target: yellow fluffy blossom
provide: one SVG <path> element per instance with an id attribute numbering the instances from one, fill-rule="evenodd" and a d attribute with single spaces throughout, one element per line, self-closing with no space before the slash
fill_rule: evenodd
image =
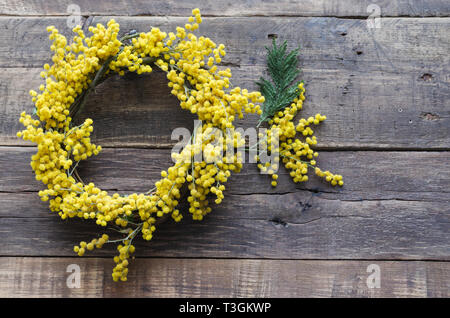
<path id="1" fill-rule="evenodd" d="M 194 220 L 200 220 L 211 211 L 210 203 L 211 193 L 215 203 L 219 204 L 224 198 L 225 184 L 233 172 L 239 172 L 242 167 L 242 156 L 238 153 L 225 156 L 222 151 L 241 147 L 246 142 L 237 133 L 231 138 L 215 138 L 210 134 L 213 129 L 234 132 L 233 120 L 243 117 L 243 113 L 261 113 L 260 106 L 264 99 L 260 92 L 252 92 L 230 85 L 231 69 L 219 69 L 217 65 L 226 53 L 224 44 L 218 45 L 209 38 L 194 34 L 202 20 L 199 9 L 194 9 L 187 25 L 176 28 L 176 33 L 166 33 L 157 28 L 141 33 L 133 32 L 118 38 L 120 30 L 118 22 L 111 20 L 105 25 L 99 24 L 89 27 L 89 36 L 78 26 L 73 29 L 74 35 L 69 41 L 52 26 L 47 27 L 53 53 L 52 64 L 45 64 L 41 75 L 43 82 L 38 92 L 31 90 L 30 94 L 35 107 L 33 115 L 22 113 L 19 121 L 26 127 L 16 135 L 37 144 L 37 152 L 31 157 L 31 166 L 37 178 L 46 185 L 46 189 L 39 192 L 41 199 L 49 202 L 50 209 L 63 219 L 78 218 L 90 220 L 103 228 L 114 228 L 124 236 L 120 239 L 112 240 L 106 235 L 74 246 L 74 252 L 81 256 L 108 243 L 118 243 L 119 255 L 114 258 L 116 264 L 112 276 L 115 281 L 126 280 L 129 260 L 134 251 L 133 240 L 138 235 L 149 241 L 153 236 L 158 219 L 168 214 L 177 222 L 183 218 L 178 207 L 182 186 L 187 183 L 189 210 Z M 80 124 L 74 124 L 72 119 L 76 119 L 90 92 L 107 77 L 115 74 L 122 75 L 126 72 L 149 73 L 158 68 L 166 73 L 171 92 L 179 101 L 181 107 L 197 115 L 204 125 L 195 129 L 193 141 L 179 153 L 174 155 L 176 163 L 161 175 L 161 180 L 157 181 L 153 190 L 143 194 L 120 195 L 103 191 L 92 183 L 85 183 L 79 178 L 76 168 L 80 162 L 100 153 L 101 147 L 92 143 L 90 137 L 93 130 L 93 120 L 87 119 Z M 199 154 L 203 154 L 203 161 L 192 160 Z"/>
<path id="2" fill-rule="evenodd" d="M 276 130 L 279 141 L 279 147 L 272 147 L 269 142 L 266 151 L 275 152 L 282 158 L 282 162 L 289 171 L 293 180 L 295 183 L 308 181 L 308 172 L 310 168 L 314 169 L 316 175 L 323 178 L 334 186 L 336 185 L 343 186 L 344 183 L 341 175 L 334 175 L 328 171 L 322 172 L 316 165 L 316 161 L 314 158 L 318 157 L 318 153 L 314 151 L 312 147 L 317 144 L 317 139 L 313 135 L 313 131 L 309 126 L 313 124 L 316 125 L 325 120 L 326 116 L 317 114 L 313 117 L 299 119 L 297 125 L 294 124 L 295 117 L 298 111 L 302 109 L 305 91 L 304 84 L 300 83 L 298 87 L 299 96 L 294 101 L 291 105 L 287 106 L 283 111 L 278 111 L 269 122 L 270 127 L 267 131 L 267 136 L 262 141 L 269 140 L 271 136 Z M 272 175 L 272 180 L 271 185 L 276 188 L 278 176 L 275 173 L 276 169 L 268 169 L 268 167 L 259 163 L 258 168 L 263 172 Z M 304 141 L 296 137 L 298 132 L 303 135 Z M 260 148 L 265 144 L 259 144 Z"/>

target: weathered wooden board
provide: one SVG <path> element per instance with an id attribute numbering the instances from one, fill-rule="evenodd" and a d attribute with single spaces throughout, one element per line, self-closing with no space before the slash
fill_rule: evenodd
<path id="1" fill-rule="evenodd" d="M 345 184 L 343 188 L 333 187 L 310 172 L 310 180 L 306 183 L 294 184 L 284 166 L 279 169 L 279 185 L 275 188 L 271 188 L 269 176 L 259 174 L 255 164 L 246 163 L 242 171 L 232 176 L 227 184 L 226 192 L 239 195 L 250 194 L 282 194 L 305 190 L 330 199 L 351 200 L 386 200 L 435 201 L 446 202 L 450 201 L 450 169 L 448 152 L 380 152 L 366 151 L 354 152 L 350 151 L 334 152 L 321 151 L 318 160 L 319 166 L 344 176 Z M 114 191 L 126 191 L 144 192 L 153 187 L 155 182 L 160 179 L 160 171 L 172 165 L 169 149 L 131 149 L 109 148 L 103 150 L 99 155 L 79 164 L 80 174 L 85 182 L 93 182 L 103 189 Z M 30 157 L 37 151 L 31 147 L 0 147 L 0 192 L 6 193 L 19 192 L 36 192 L 44 188 L 42 183 L 34 180 L 34 173 L 29 165 Z M 16 213 L 5 208 L 1 213 Z M 35 193 L 25 194 L 35 197 Z"/>
<path id="2" fill-rule="evenodd" d="M 255 90 L 254 81 L 263 74 L 265 54 L 264 46 L 270 43 L 269 34 L 276 33 L 291 43 L 300 43 L 302 47 L 303 78 L 307 85 L 307 100 L 303 114 L 307 116 L 316 112 L 326 114 L 329 118 L 318 130 L 320 146 L 327 149 L 348 148 L 450 149 L 450 90 L 448 73 L 450 44 L 448 32 L 450 19 L 385 19 L 383 28 L 370 33 L 362 21 L 349 19 L 321 18 L 210 18 L 205 20 L 206 34 L 217 40 L 223 40 L 229 48 L 225 63 L 234 71 L 234 83 Z M 104 146 L 167 146 L 174 143 L 171 139 L 172 130 L 177 127 L 192 128 L 194 116 L 181 110 L 167 87 L 164 75 L 155 73 L 148 76 L 113 79 L 103 84 L 90 98 L 84 116 L 91 116 L 96 122 L 95 140 Z M 48 24 L 64 25 L 64 18 L 0 18 L 0 40 L 7 45 L 0 50 L 0 66 L 7 67 L 1 72 L 0 119 L 0 145 L 24 145 L 14 136 L 20 126 L 16 118 L 23 109 L 30 110 L 32 106 L 27 93 L 31 87 L 37 88 L 40 82 L 37 69 L 24 67 L 37 67 L 49 60 L 48 44 L 43 27 Z M 153 25 L 170 29 L 182 22 L 183 18 L 128 18 L 118 17 L 125 31 L 133 28 L 144 30 Z M 250 116 L 237 124 L 251 128 L 256 122 L 256 116 Z M 93 19 L 104 23 L 107 17 Z M 306 33 L 293 30 L 308 30 Z"/>
<path id="3" fill-rule="evenodd" d="M 349 103 L 337 101 L 332 90 L 341 90 L 336 85 L 335 77 L 344 79 L 345 75 L 338 76 L 334 71 L 324 72 L 310 69 L 308 77 L 308 100 L 301 115 L 306 117 L 316 112 L 326 114 L 329 118 L 316 130 L 320 149 L 390 149 L 450 149 L 450 121 L 447 91 L 440 88 L 440 84 L 418 81 L 414 84 L 421 95 L 416 97 L 409 104 L 397 92 L 400 85 L 406 92 L 408 83 L 402 80 L 403 75 L 390 75 L 389 84 L 384 91 L 385 102 L 379 101 L 365 75 L 361 73 L 358 78 L 350 77 L 351 89 L 342 88 L 346 100 L 351 99 Z M 172 130 L 179 127 L 192 128 L 195 117 L 191 114 L 180 109 L 174 97 L 169 94 L 163 74 L 154 74 L 136 79 L 117 79 L 107 82 L 92 95 L 86 107 L 87 111 L 81 116 L 93 118 L 95 122 L 93 140 L 103 146 L 121 147 L 168 147 L 177 142 L 171 139 Z M 3 102 L 0 106 L 0 145 L 23 145 L 27 144 L 15 136 L 16 132 L 24 127 L 18 122 L 19 114 L 24 110 L 31 111 L 32 106 L 26 91 L 33 82 L 37 84 L 38 69 L 6 69 L 0 77 L 8 77 L 1 85 L 2 91 L 6 93 L 0 97 Z M 258 118 L 252 114 L 237 123 L 237 127 L 254 127 Z M 242 79 L 251 81 L 248 74 L 240 69 L 235 74 L 242 75 Z M 378 77 L 379 86 L 387 78 Z M 330 92 L 323 91 L 324 86 L 329 88 Z M 365 93 L 372 96 L 362 99 Z M 387 101 L 392 100 L 392 104 Z"/>
<path id="4" fill-rule="evenodd" d="M 376 265 L 380 267 L 380 288 L 367 288 L 367 267 L 372 263 L 365 261 L 310 261 L 276 260 L 190 259 L 137 259 L 131 263 L 127 283 L 114 283 L 110 276 L 112 261 L 107 259 L 91 258 L 17 258 L 1 257 L 0 262 L 0 297 L 449 297 L 450 283 L 450 264 L 446 262 L 433 262 L 377 261 Z M 68 288 L 66 282 L 69 275 L 66 268 L 71 264 L 78 264 L 81 270 L 81 288 Z"/>
<path id="5" fill-rule="evenodd" d="M 160 15 L 179 16 L 188 16 L 193 8 L 199 7 L 205 16 L 339 16 L 346 17 L 350 16 L 365 17 L 372 13 L 372 9 L 368 11 L 368 6 L 373 3 L 379 6 L 381 16 L 450 16 L 450 9 L 445 0 L 412 1 L 405 1 L 397 0 L 393 1 L 383 0 L 372 1 L 360 0 L 341 1 L 337 0 L 300 0 L 290 1 L 286 0 L 272 1 L 255 0 L 239 1 L 228 0 L 224 1 L 202 0 L 167 1 L 157 0 L 147 1 L 143 0 L 119 1 L 99 1 L 79 0 L 75 3 L 79 6 L 82 15 L 145 15 L 156 16 Z M 74 13 L 68 6 L 73 2 L 60 0 L 36 0 L 32 1 L 22 0 L 0 0 L 0 15 L 69 15 Z"/>
<path id="6" fill-rule="evenodd" d="M 153 240 L 147 243 L 136 238 L 137 256 L 170 257 L 252 258 L 291 259 L 373 259 L 450 260 L 450 211 L 448 202 L 411 201 L 403 200 L 342 200 L 329 198 L 320 194 L 300 191 L 294 193 L 280 194 L 249 194 L 243 195 L 229 194 L 221 205 L 213 207 L 214 211 L 201 222 L 192 221 L 185 207 L 180 208 L 185 217 L 179 224 L 169 221 L 159 225 Z M 106 231 L 114 238 L 118 237 L 116 232 L 97 227 L 93 222 L 77 220 L 61 221 L 57 215 L 50 216 L 47 204 L 39 201 L 34 193 L 1 194 L 1 211 L 9 211 L 5 217 L 0 218 L 0 256 L 73 256 L 72 246 L 79 242 L 89 240 Z M 92 253 L 92 255 L 115 255 L 115 248 L 111 245 Z"/>
<path id="7" fill-rule="evenodd" d="M 448 66 L 449 58 L 447 53 L 449 46 L 448 37 L 449 18 L 383 18 L 381 28 L 369 29 L 365 20 L 327 17 L 272 18 L 268 17 L 213 17 L 205 19 L 197 33 L 208 36 L 218 43 L 224 43 L 227 47 L 227 56 L 223 59 L 223 63 L 241 66 L 248 65 L 254 66 L 263 64 L 266 54 L 264 47 L 268 45 L 273 37 L 289 41 L 291 48 L 299 45 L 302 49 L 301 59 L 306 67 L 322 65 L 321 69 L 335 69 L 338 65 L 340 70 L 384 71 L 388 73 L 416 70 L 429 66 L 440 67 Z M 40 67 L 50 60 L 49 42 L 45 28 L 49 25 L 54 25 L 64 34 L 69 35 L 71 32 L 66 23 L 66 17 L 0 17 L 1 40 L 4 45 L 0 53 L 0 67 Z M 153 26 L 169 31 L 174 31 L 177 26 L 184 25 L 188 19 L 182 17 L 95 17 L 86 21 L 85 27 L 106 22 L 113 18 L 120 23 L 122 33 L 132 30 L 147 31 Z"/>
<path id="8" fill-rule="evenodd" d="M 193 257 L 201 255 L 212 257 L 331 258 L 427 258 L 446 259 L 450 256 L 449 233 L 449 169 L 447 152 L 322 152 L 319 160 L 326 168 L 345 175 L 346 183 L 342 189 L 332 187 L 313 176 L 308 183 L 295 186 L 285 171 L 281 169 L 279 187 L 272 189 L 266 176 L 259 175 L 253 164 L 246 165 L 242 173 L 233 175 L 227 187 L 226 198 L 205 221 L 198 223 L 185 219 L 181 225 L 163 224 L 158 231 L 154 241 L 141 247 L 142 255 Z M 71 255 L 72 244 L 95 235 L 95 227 L 83 223 L 66 224 L 48 211 L 47 204 L 39 201 L 35 191 L 43 187 L 34 178 L 28 162 L 34 148 L 3 147 L 0 165 L 1 217 L 0 238 L 7 243 L 2 255 Z M 145 191 L 153 186 L 161 169 L 168 167 L 169 149 L 105 149 L 102 154 L 81 165 L 80 173 L 87 182 L 92 181 L 103 188 L 118 191 Z M 197 240 L 200 232 L 205 239 Z M 99 252 L 110 255 L 112 251 Z"/>

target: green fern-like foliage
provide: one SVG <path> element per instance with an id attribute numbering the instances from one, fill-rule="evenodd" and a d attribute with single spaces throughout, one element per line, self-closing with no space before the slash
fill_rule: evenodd
<path id="1" fill-rule="evenodd" d="M 258 125 L 259 126 L 262 122 L 270 120 L 277 112 L 282 110 L 292 102 L 299 94 L 298 84 L 301 82 L 295 80 L 300 72 L 298 68 L 298 62 L 299 48 L 293 50 L 289 52 L 287 50 L 287 41 L 285 41 L 278 47 L 274 38 L 271 47 L 266 47 L 268 52 L 267 61 L 267 69 L 270 76 L 270 80 L 261 77 L 256 83 L 259 87 L 260 91 L 265 98 L 262 111 Z"/>

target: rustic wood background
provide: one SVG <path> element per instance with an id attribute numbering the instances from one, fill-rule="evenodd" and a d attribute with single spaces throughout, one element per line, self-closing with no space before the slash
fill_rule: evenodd
<path id="1" fill-rule="evenodd" d="M 450 102 L 450 3 L 446 0 L 369 0 L 308 0 L 188 1 L 136 0 L 125 1 L 55 0 L 0 0 L 0 296 L 52 297 L 57 296 L 181 297 L 202 296 L 267 297 L 333 296 L 342 297 L 450 297 Z M 113 248 L 106 248 L 83 258 L 74 257 L 73 244 L 94 237 L 98 227 L 86 222 L 64 222 L 49 212 L 47 204 L 39 201 L 37 193 L 43 186 L 35 180 L 28 161 L 36 149 L 14 136 L 20 128 L 18 120 L 21 111 L 33 109 L 27 90 L 39 87 L 41 66 L 51 59 L 45 26 L 54 25 L 69 35 L 67 6 L 72 3 L 80 6 L 83 27 L 115 17 L 124 33 L 133 29 L 144 31 L 155 25 L 168 31 L 185 22 L 192 8 L 199 7 L 205 17 L 200 32 L 226 45 L 228 54 L 223 62 L 233 70 L 233 84 L 255 90 L 254 81 L 263 73 L 266 47 L 274 36 L 301 47 L 302 78 L 306 81 L 307 97 L 303 114 L 322 113 L 329 117 L 317 131 L 321 152 L 319 164 L 344 176 L 346 184 L 342 189 L 333 188 L 313 177 L 307 184 L 295 185 L 283 170 L 279 187 L 272 189 L 268 180 L 250 164 L 230 181 L 224 202 L 202 222 L 194 222 L 187 217 L 179 224 L 168 222 L 161 225 L 151 243 L 139 243 L 127 283 L 115 284 L 111 278 Z M 172 130 L 177 127 L 192 127 L 193 116 L 181 110 L 170 92 L 163 74 L 156 72 L 148 76 L 117 78 L 106 81 L 91 97 L 84 113 L 95 120 L 95 141 L 106 148 L 99 156 L 82 164 L 81 175 L 103 188 L 118 191 L 144 191 L 152 187 L 161 169 L 168 167 Z M 66 287 L 68 264 L 80 264 L 82 277 L 80 290 Z M 381 29 L 367 29 L 367 6 L 375 2 L 381 9 Z M 378 264 L 381 269 L 381 289 L 369 289 L 366 284 L 368 264 Z M 251 116 L 239 124 L 248 128 L 255 124 L 257 117 Z"/>

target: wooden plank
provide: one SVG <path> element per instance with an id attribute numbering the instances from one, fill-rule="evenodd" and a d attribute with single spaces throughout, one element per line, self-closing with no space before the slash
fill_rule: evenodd
<path id="1" fill-rule="evenodd" d="M 320 147 L 327 149 L 393 149 L 450 149 L 450 90 L 448 72 L 450 43 L 447 39 L 450 19 L 383 19 L 384 27 L 370 34 L 362 21 L 350 19 L 318 18 L 256 18 L 205 18 L 205 32 L 216 40 L 223 40 L 228 47 L 228 55 L 224 61 L 233 71 L 235 85 L 255 89 L 254 81 L 263 73 L 265 53 L 263 47 L 270 43 L 269 34 L 275 33 L 292 43 L 300 43 L 302 47 L 303 78 L 307 87 L 307 101 L 302 115 L 307 116 L 316 112 L 326 114 L 329 119 L 317 129 Z M 179 109 L 177 102 L 169 93 L 164 75 L 156 73 L 138 78 L 112 79 L 97 89 L 97 93 L 91 96 L 84 115 L 92 117 L 96 122 L 95 140 L 104 146 L 131 146 L 144 147 L 167 146 L 175 142 L 171 139 L 171 131 L 177 127 L 193 127 L 192 115 Z M 64 25 L 64 18 L 0 18 L 0 29 L 11 31 L 0 33 L 0 40 L 7 45 L 0 50 L 1 81 L 0 92 L 0 145 L 25 145 L 14 136 L 20 127 L 17 118 L 21 111 L 33 107 L 26 93 L 32 87 L 37 88 L 40 82 L 37 67 L 49 60 L 48 43 L 45 39 L 46 33 L 43 28 L 46 24 Z M 144 30 L 153 25 L 169 29 L 182 22 L 183 18 L 130 18 L 118 17 L 124 31 L 133 28 Z M 250 127 L 256 124 L 256 116 L 248 116 L 239 126 Z M 95 18 L 93 23 L 106 21 L 107 17 Z M 308 30 L 308 32 L 298 32 L 293 30 Z"/>
<path id="2" fill-rule="evenodd" d="M 450 121 L 447 91 L 438 83 L 403 81 L 403 75 L 394 75 L 387 79 L 378 73 L 377 81 L 381 90 L 383 80 L 390 83 L 385 86 L 381 102 L 373 89 L 371 81 L 362 73 L 352 77 L 350 73 L 337 75 L 334 71 L 324 71 L 309 69 L 307 78 L 308 100 L 301 115 L 307 117 L 318 111 L 329 118 L 316 129 L 319 142 L 319 149 L 432 149 L 450 149 Z M 93 118 L 95 125 L 93 140 L 102 146 L 113 147 L 169 147 L 176 142 L 170 137 L 174 128 L 183 127 L 192 130 L 194 116 L 180 108 L 176 100 L 169 93 L 163 74 L 156 73 L 133 80 L 125 79 L 114 79 L 102 86 L 91 97 L 82 116 Z M 1 86 L 2 91 L 0 109 L 0 145 L 29 145 L 16 137 L 16 132 L 24 127 L 18 122 L 19 114 L 24 110 L 32 111 L 32 106 L 25 91 L 31 87 L 30 83 L 38 83 L 38 69 L 3 69 Z M 335 77 L 345 79 L 348 74 L 352 88 L 342 88 L 344 95 L 343 101 L 337 100 L 331 91 L 341 89 L 336 87 Z M 254 127 L 257 121 L 256 115 L 250 115 L 237 122 L 237 126 L 245 128 Z M 409 84 L 416 86 L 416 97 L 407 102 L 397 89 L 407 92 Z M 243 81 L 252 82 L 252 76 L 240 69 L 236 74 Z M 395 107 L 387 100 L 392 100 Z"/>
<path id="3" fill-rule="evenodd" d="M 92 95 L 86 106 L 89 110 L 81 116 L 90 116 L 96 123 L 94 139 L 103 146 L 116 146 L 120 145 L 133 146 L 170 147 L 176 142 L 171 140 L 172 130 L 178 127 L 185 127 L 192 130 L 195 117 L 191 114 L 181 109 L 175 97 L 171 95 L 165 76 L 162 72 L 156 72 L 150 76 L 128 76 L 122 80 L 118 78 L 108 81 L 108 85 L 98 89 L 96 94 Z M 25 91 L 30 84 L 29 80 L 39 84 L 39 69 L 28 69 L 14 68 L 5 70 L 2 77 L 6 80 L 0 83 L 0 91 L 5 92 L 1 96 L 0 116 L 1 122 L 0 144 L 7 145 L 31 145 L 16 137 L 16 132 L 24 128 L 18 121 L 22 110 L 30 110 L 33 106 Z M 106 108 L 104 101 L 109 101 Z"/>
<path id="4" fill-rule="evenodd" d="M 448 202 L 409 201 L 399 200 L 363 200 L 359 201 L 331 199 L 319 194 L 301 191 L 287 194 L 251 194 L 241 195 L 229 194 L 221 205 L 213 207 L 213 212 L 200 222 L 192 221 L 183 203 L 181 210 L 185 218 L 179 223 L 168 221 L 158 226 L 152 242 L 143 242 L 140 238 L 136 240 L 137 256 L 170 257 L 251 258 L 292 259 L 389 259 L 424 260 L 450 260 L 450 211 Z M 37 200 L 36 196 L 10 193 L 7 200 L 1 200 L 1 211 L 10 210 L 18 214 L 0 218 L 0 240 L 2 244 L 0 256 L 73 256 L 73 245 L 97 237 L 105 231 L 114 239 L 119 238 L 116 232 L 96 226 L 93 222 L 77 220 L 61 221 L 57 215 L 45 216 L 50 214 L 47 205 Z M 113 256 L 116 252 L 114 246 L 110 245 L 92 253 L 93 256 Z"/>
<path id="5" fill-rule="evenodd" d="M 112 260 L 93 258 L 89 259 L 71 258 L 21 258 L 1 257 L 0 262 L 0 297 L 449 297 L 450 283 L 450 266 L 448 262 L 394 261 L 378 261 L 374 263 L 380 267 L 380 288 L 368 288 L 367 283 L 368 275 L 367 268 L 372 262 L 362 261 L 306 261 L 284 260 L 184 259 L 137 259 L 131 263 L 127 283 L 114 283 L 110 276 Z M 78 264 L 81 270 L 80 288 L 68 288 L 66 282 L 69 275 L 66 268 L 71 264 Z"/>
<path id="6" fill-rule="evenodd" d="M 264 47 L 270 44 L 272 36 L 288 40 L 293 48 L 299 44 L 302 49 L 301 60 L 305 62 L 305 66 L 317 66 L 322 65 L 321 69 L 333 69 L 338 65 L 343 69 L 356 70 L 364 68 L 367 72 L 379 70 L 387 73 L 395 71 L 409 71 L 430 66 L 447 66 L 449 59 L 447 54 L 449 45 L 447 32 L 450 22 L 449 18 L 382 18 L 381 29 L 369 29 L 365 20 L 327 17 L 287 17 L 283 18 L 269 17 L 206 17 L 197 32 L 209 37 L 219 43 L 224 43 L 227 48 L 227 55 L 223 60 L 225 64 L 246 65 L 260 65 L 265 59 L 266 53 Z M 64 17 L 0 17 L 0 39 L 4 45 L 0 53 L 0 67 L 40 67 L 50 60 L 49 42 L 45 28 L 49 25 L 54 25 L 64 34 L 71 34 Z M 176 27 L 186 23 L 186 17 L 127 17 L 95 16 L 88 24 L 106 23 L 113 17 L 121 26 L 121 34 L 134 29 L 138 31 L 147 31 L 153 26 L 168 31 L 174 31 Z M 426 37 L 420 36 L 427 33 Z"/>
<path id="7" fill-rule="evenodd" d="M 340 1 L 336 0 L 313 0 L 291 1 L 286 0 L 272 1 L 254 0 L 237 2 L 229 0 L 223 1 L 200 0 L 172 1 L 155 0 L 151 1 L 139 0 L 133 0 L 110 3 L 103 1 L 78 0 L 76 4 L 80 7 L 81 15 L 147 15 L 156 16 L 160 15 L 179 16 L 188 16 L 193 8 L 199 7 L 204 15 L 211 16 L 316 16 L 365 17 L 369 15 L 367 7 L 373 2 L 361 0 Z M 380 8 L 382 16 L 448 16 L 450 12 L 449 7 L 445 0 L 413 1 L 413 4 L 400 0 L 375 2 Z M 46 1 L 42 0 L 29 1 L 19 0 L 11 1 L 1 0 L 0 5 L 0 15 L 70 15 L 67 1 L 57 0 Z"/>
<path id="8" fill-rule="evenodd" d="M 294 184 L 283 166 L 279 171 L 279 185 L 275 188 L 271 188 L 269 177 L 259 174 L 255 164 L 247 163 L 239 174 L 233 174 L 228 183 L 226 192 L 238 195 L 251 194 L 280 194 L 301 191 L 316 192 L 326 198 L 346 200 L 387 200 L 435 201 L 446 202 L 450 201 L 450 169 L 448 152 L 384 152 L 362 151 L 329 152 L 321 150 L 317 163 L 323 168 L 344 176 L 345 184 L 343 188 L 334 188 L 311 173 L 308 183 Z M 85 182 L 93 182 L 104 190 L 145 192 L 149 190 L 160 177 L 160 171 L 167 168 L 172 164 L 170 160 L 170 149 L 139 149 L 109 148 L 103 150 L 99 155 L 79 164 L 79 172 Z M 31 156 L 36 152 L 35 148 L 27 147 L 0 147 L 0 192 L 5 193 L 5 200 L 11 192 L 35 192 L 44 188 L 42 183 L 35 181 L 33 172 L 29 164 Z M 0 215 L 7 216 L 10 211 L 7 209 L 0 211 Z M 35 198 L 36 193 L 24 193 L 25 196 Z"/>
<path id="9" fill-rule="evenodd" d="M 145 255 L 191 257 L 343 258 L 363 258 L 448 259 L 450 255 L 449 237 L 449 177 L 448 152 L 322 152 L 319 162 L 345 176 L 346 183 L 343 189 L 333 188 L 311 175 L 311 183 L 295 186 L 284 170 L 280 172 L 280 186 L 272 190 L 266 177 L 258 174 L 254 165 L 246 165 L 242 173 L 233 176 L 227 188 L 225 200 L 202 222 L 196 223 L 187 218 L 180 224 L 163 224 L 150 244 L 143 243 L 139 252 Z M 47 204 L 39 201 L 35 191 L 43 188 L 34 179 L 28 162 L 34 148 L 6 147 L 1 149 L 0 164 L 0 240 L 5 243 L 1 255 L 72 256 L 71 245 L 96 235 L 97 228 L 85 222 L 63 222 L 49 212 Z M 105 149 L 101 155 L 80 167 L 81 177 L 111 191 L 145 191 L 152 187 L 161 169 L 168 167 L 169 150 L 153 149 Z M 100 255 L 112 255 L 113 251 L 106 248 Z"/>

